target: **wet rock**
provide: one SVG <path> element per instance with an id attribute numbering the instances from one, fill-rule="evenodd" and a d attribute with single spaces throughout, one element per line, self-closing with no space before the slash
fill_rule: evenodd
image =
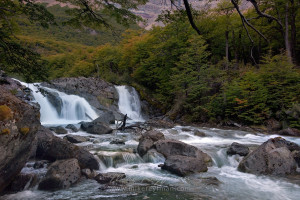
<path id="1" fill-rule="evenodd" d="M 237 154 L 241 156 L 245 156 L 249 154 L 249 148 L 247 146 L 234 142 L 234 144 L 233 142 L 227 151 L 227 154 L 230 155 L 235 155 Z"/>
<path id="2" fill-rule="evenodd" d="M 169 171 L 180 176 L 186 176 L 192 173 L 206 172 L 208 169 L 206 163 L 205 164 L 204 160 L 198 159 L 194 157 L 190 157 L 186 156 L 175 155 L 175 156 L 168 156 L 164 164 L 161 168 Z"/>
<path id="3" fill-rule="evenodd" d="M 154 149 L 152 149 L 148 151 L 147 152 L 143 157 L 143 159 L 145 162 L 154 163 L 158 163 L 163 162 L 165 161 L 165 157 L 160 153 L 159 153 Z"/>
<path id="4" fill-rule="evenodd" d="M 195 130 L 194 133 L 195 136 L 201 137 L 205 137 L 207 135 L 205 133 L 197 130 Z"/>
<path id="5" fill-rule="evenodd" d="M 27 189 L 34 187 L 38 182 L 38 176 L 35 174 L 21 174 L 17 175 L 10 185 L 8 187 L 6 190 L 6 191 L 13 192 L 19 192 L 24 190 Z"/>
<path id="6" fill-rule="evenodd" d="M 292 155 L 296 162 L 299 168 L 300 166 L 300 151 L 294 151 L 293 150 Z"/>
<path id="7" fill-rule="evenodd" d="M 115 116 L 113 112 L 111 111 L 108 111 L 104 112 L 104 113 L 99 116 L 101 117 L 99 117 L 92 122 L 98 123 L 98 122 L 106 124 L 114 124 L 115 122 Z"/>
<path id="8" fill-rule="evenodd" d="M 88 169 L 83 169 L 81 170 L 82 176 L 83 174 L 86 178 L 90 179 L 94 179 L 96 175 L 95 171 Z"/>
<path id="9" fill-rule="evenodd" d="M 113 129 L 110 128 L 109 125 L 99 122 L 85 122 L 81 124 L 81 129 L 89 133 L 94 134 L 100 134 L 98 135 L 104 134 L 108 134 L 112 133 Z"/>
<path id="10" fill-rule="evenodd" d="M 40 183 L 38 188 L 41 190 L 53 190 L 64 189 L 70 187 L 70 186 L 78 181 L 81 175 L 80 167 L 78 163 L 77 159 L 68 159 L 66 160 L 59 160 L 50 165 L 46 175 L 45 176 Z"/>
<path id="11" fill-rule="evenodd" d="M 65 129 L 61 126 L 57 126 L 59 127 L 51 127 L 50 130 L 55 132 L 57 134 L 67 134 L 68 133 L 66 129 Z"/>
<path id="12" fill-rule="evenodd" d="M 74 132 L 78 132 L 79 131 L 77 127 L 76 126 L 72 124 L 69 124 L 65 127 L 68 129 L 72 130 Z"/>
<path id="13" fill-rule="evenodd" d="M 288 129 L 284 129 L 278 132 L 279 135 L 290 136 L 300 137 L 300 130 L 293 128 L 286 128 Z"/>
<path id="14" fill-rule="evenodd" d="M 50 162 L 46 160 L 42 160 L 40 161 L 36 161 L 33 166 L 34 169 L 40 169 L 45 167 L 45 166 Z"/>
<path id="15" fill-rule="evenodd" d="M 280 137 L 276 138 L 270 139 L 264 143 L 255 150 L 246 156 L 240 163 L 238 167 L 239 171 L 257 174 L 285 175 L 292 174 L 296 172 L 297 165 L 295 160 L 290 149 L 294 149 L 295 147 L 287 141 Z"/>
<path id="16" fill-rule="evenodd" d="M 88 141 L 88 140 L 87 138 L 82 136 L 69 134 L 70 135 L 67 135 L 63 138 L 65 139 L 72 143 L 80 143 Z"/>
<path id="17" fill-rule="evenodd" d="M 203 181 L 200 181 L 206 185 L 211 185 L 218 186 L 223 182 L 219 181 L 216 177 L 205 177 L 200 179 Z"/>
<path id="18" fill-rule="evenodd" d="M 105 110 L 106 109 L 114 111 L 118 111 L 118 93 L 115 88 L 113 84 L 104 81 L 100 79 L 94 78 L 77 77 L 75 78 L 62 78 L 50 81 L 52 83 L 42 83 L 42 86 L 53 88 L 64 92 L 68 94 L 73 94 L 78 95 L 84 98 L 94 107 L 101 110 Z"/>
<path id="19" fill-rule="evenodd" d="M 154 146 L 154 142 L 158 141 L 159 140 L 163 140 L 164 138 L 164 137 L 163 133 L 154 130 L 150 130 L 143 134 L 141 138 L 140 139 L 139 144 L 137 148 L 137 150 L 138 154 L 142 157 Z"/>
<path id="20" fill-rule="evenodd" d="M 65 140 L 58 137 L 54 136 L 52 132 L 47 129 L 43 127 L 41 127 L 37 134 L 38 140 L 36 155 L 37 158 L 44 159 L 52 161 L 54 161 L 58 159 L 66 159 L 75 158 L 78 160 L 79 164 L 82 169 L 86 168 L 98 170 L 99 168 L 99 164 L 96 158 L 88 151 L 81 147 L 75 145 Z"/>
<path id="21" fill-rule="evenodd" d="M 109 172 L 107 173 L 101 173 L 96 176 L 95 179 L 98 183 L 103 184 L 113 184 L 117 182 L 122 179 L 126 178 L 126 177 L 125 173 Z"/>
<path id="22" fill-rule="evenodd" d="M 184 132 L 191 132 L 192 130 L 188 128 L 182 128 L 181 130 Z"/>
<path id="23" fill-rule="evenodd" d="M 23 88 L 18 82 L 8 78 L 3 78 L 8 82 L 5 84 L 0 84 L 0 153 L 0 192 L 11 183 L 13 179 L 17 176 L 25 165 L 31 155 L 35 150 L 36 144 L 36 135 L 38 128 L 40 125 L 39 117 L 40 115 L 38 107 L 33 106 L 26 103 L 26 99 L 16 97 L 12 92 Z"/>
<path id="24" fill-rule="evenodd" d="M 212 161 L 211 157 L 197 148 L 193 146 L 176 140 L 160 140 L 155 143 L 155 147 L 157 151 L 158 152 L 162 154 L 167 158 L 170 156 L 179 155 L 184 156 L 197 158 L 203 160 L 205 163 L 210 164 Z"/>
<path id="25" fill-rule="evenodd" d="M 124 145 L 125 145 L 125 140 L 117 138 L 113 139 L 110 143 L 111 144 Z"/>
<path id="26" fill-rule="evenodd" d="M 44 90 L 42 92 L 46 95 L 48 100 L 54 107 L 57 111 L 59 115 L 61 114 L 61 110 L 63 106 L 63 103 L 61 98 L 60 98 L 58 93 L 56 92 L 46 90 L 42 89 Z"/>

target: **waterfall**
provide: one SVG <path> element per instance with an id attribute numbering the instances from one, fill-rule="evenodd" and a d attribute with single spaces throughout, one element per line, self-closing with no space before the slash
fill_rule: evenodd
<path id="1" fill-rule="evenodd" d="M 144 120 L 141 114 L 141 106 L 139 96 L 137 92 L 133 87 L 125 86 L 116 86 L 119 96 L 119 101 L 118 103 L 119 109 L 123 114 L 127 114 L 127 116 L 131 119 L 135 121 L 144 121 Z"/>
<path id="2" fill-rule="evenodd" d="M 98 116 L 88 102 L 83 98 L 76 95 L 69 95 L 51 88 L 43 87 L 38 84 L 33 84 L 21 83 L 30 88 L 33 92 L 34 97 L 36 102 L 40 105 L 41 123 L 44 124 L 74 124 L 83 121 L 88 121 L 96 119 Z M 40 89 L 44 90 L 47 93 L 56 94 L 56 97 L 60 104 L 55 106 L 50 102 L 49 97 L 47 99 L 47 95 L 40 93 Z"/>

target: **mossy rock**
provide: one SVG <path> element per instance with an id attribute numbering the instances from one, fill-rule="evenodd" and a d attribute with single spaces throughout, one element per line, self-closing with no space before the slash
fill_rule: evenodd
<path id="1" fill-rule="evenodd" d="M 24 128 L 20 128 L 19 131 L 21 134 L 26 135 L 28 134 L 30 130 L 29 127 L 22 127 Z"/>
<path id="2" fill-rule="evenodd" d="M 6 135 L 10 134 L 10 130 L 7 128 L 2 130 L 1 130 L 0 134 L 1 132 L 1 135 Z"/>
<path id="3" fill-rule="evenodd" d="M 13 117 L 12 111 L 8 106 L 4 105 L 0 105 L 0 121 L 4 121 L 12 119 Z"/>

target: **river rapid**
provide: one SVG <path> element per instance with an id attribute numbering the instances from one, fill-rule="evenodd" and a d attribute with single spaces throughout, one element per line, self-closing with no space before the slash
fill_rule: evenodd
<path id="1" fill-rule="evenodd" d="M 300 178 L 287 177 L 276 177 L 243 173 L 237 170 L 238 163 L 243 158 L 237 155 L 229 156 L 225 153 L 229 146 L 234 142 L 245 144 L 252 150 L 264 142 L 271 138 L 277 137 L 277 135 L 267 135 L 236 130 L 225 130 L 214 128 L 183 126 L 176 126 L 170 129 L 158 129 L 169 139 L 175 139 L 197 147 L 213 158 L 213 165 L 209 167 L 207 172 L 191 175 L 183 178 L 161 169 L 158 165 L 164 163 L 164 158 L 154 155 L 142 158 L 136 153 L 139 136 L 135 130 L 117 131 L 108 135 L 96 135 L 81 131 L 75 133 L 69 132 L 68 134 L 80 135 L 89 137 L 89 141 L 77 144 L 86 148 L 99 159 L 100 167 L 99 172 L 121 172 L 126 174 L 126 183 L 121 186 L 110 186 L 105 188 L 94 180 L 84 178 L 75 185 L 67 189 L 51 192 L 41 191 L 36 188 L 25 189 L 21 192 L 0 197 L 0 199 L 15 200 L 32 200 L 49 199 L 56 200 L 63 199 L 67 200 L 92 199 L 217 199 L 245 199 L 300 200 Z M 57 91 L 62 99 L 67 110 L 63 110 L 59 116 L 44 96 L 43 98 L 40 93 L 33 93 L 36 101 L 41 105 L 41 123 L 46 126 L 65 126 L 72 123 L 79 128 L 79 121 L 88 121 L 97 118 L 97 114 L 93 112 L 85 100 L 75 95 L 67 95 Z M 149 128 L 143 125 L 144 120 L 140 112 L 139 103 L 136 92 L 130 92 L 124 85 L 117 87 L 119 94 L 119 110 L 131 117 L 130 124 L 142 123 L 140 130 L 142 132 Z M 47 172 L 46 168 L 36 169 L 32 167 L 34 161 L 29 161 L 22 171 L 24 173 L 35 173 L 42 176 Z M 124 140 L 126 145 L 109 144 L 112 140 L 118 138 Z M 300 138 L 284 137 L 284 138 L 300 145 Z M 195 136 L 195 131 L 203 132 L 205 137 Z M 37 90 L 36 86 L 30 85 L 33 91 Z M 88 113 L 88 117 L 78 112 Z M 56 135 L 61 138 L 66 135 Z M 67 114 L 73 112 L 72 116 Z"/>

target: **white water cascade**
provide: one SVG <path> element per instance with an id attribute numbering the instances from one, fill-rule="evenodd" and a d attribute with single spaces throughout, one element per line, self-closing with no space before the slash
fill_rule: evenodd
<path id="1" fill-rule="evenodd" d="M 139 121 L 144 121 L 144 120 L 141 113 L 141 106 L 139 96 L 137 92 L 134 88 L 126 86 L 116 86 L 119 96 L 119 101 L 118 103 L 119 109 L 123 114 L 127 114 L 128 117 L 134 121 L 138 122 Z"/>
<path id="2" fill-rule="evenodd" d="M 33 92 L 33 95 L 36 101 L 40 105 L 41 121 L 42 124 L 73 124 L 78 123 L 82 121 L 88 121 L 96 119 L 98 116 L 88 102 L 83 98 L 76 95 L 69 95 L 62 92 L 57 91 L 57 90 L 45 87 L 42 87 L 38 84 L 33 84 L 21 83 L 24 85 L 29 87 Z M 60 110 L 62 112 L 58 113 L 57 109 L 51 104 L 47 97 L 42 94 L 37 87 L 40 87 L 48 92 L 58 93 L 58 98 L 60 98 L 62 103 Z"/>

